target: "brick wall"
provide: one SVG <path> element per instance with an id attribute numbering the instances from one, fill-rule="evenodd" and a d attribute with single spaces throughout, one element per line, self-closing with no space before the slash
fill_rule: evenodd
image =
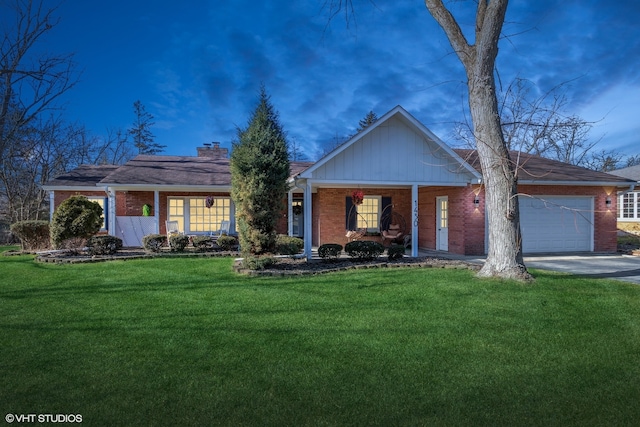
<path id="1" fill-rule="evenodd" d="M 80 195 L 90 197 L 107 197 L 105 191 L 101 190 L 94 190 L 90 191 L 81 191 L 83 192 L 75 191 L 54 191 L 54 210 L 65 200 L 71 197 L 76 195 Z"/>
<path id="2" fill-rule="evenodd" d="M 468 185 L 467 187 L 421 187 L 418 192 L 419 226 L 418 244 L 420 248 L 431 249 L 436 249 L 437 211 L 436 201 L 438 197 L 447 197 L 449 218 L 448 225 L 448 251 L 452 253 L 473 255 L 484 254 L 485 221 L 484 214 L 484 199 L 483 194 L 479 195 L 480 205 L 475 205 L 473 201 L 479 189 Z"/>
<path id="3" fill-rule="evenodd" d="M 346 199 L 351 197 L 354 188 L 320 188 L 313 196 L 313 224 L 312 245 L 317 246 L 328 243 L 336 243 L 344 245 L 350 240 L 346 237 Z M 406 232 L 410 232 L 411 222 L 411 189 L 399 189 L 367 188 L 363 190 L 365 194 L 391 198 L 394 210 L 406 220 Z M 367 240 L 381 241 L 381 237 L 367 236 Z"/>
<path id="4" fill-rule="evenodd" d="M 142 216 L 142 209 L 143 205 L 148 204 L 152 206 L 154 205 L 154 191 L 118 191 L 116 194 L 116 216 Z"/>

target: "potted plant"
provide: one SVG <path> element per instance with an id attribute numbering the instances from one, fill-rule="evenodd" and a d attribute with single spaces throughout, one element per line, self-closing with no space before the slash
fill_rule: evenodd
<path id="1" fill-rule="evenodd" d="M 352 192 L 352 196 L 351 194 L 353 204 L 358 205 L 362 204 L 363 203 L 364 195 L 363 191 L 361 189 L 357 189 Z"/>

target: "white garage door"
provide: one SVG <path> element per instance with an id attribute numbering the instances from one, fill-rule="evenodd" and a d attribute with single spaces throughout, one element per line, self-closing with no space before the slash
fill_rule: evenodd
<path id="1" fill-rule="evenodd" d="M 533 198 L 520 196 L 521 227 L 523 236 L 523 253 L 551 252 L 593 251 L 593 197 L 573 197 L 539 196 Z"/>

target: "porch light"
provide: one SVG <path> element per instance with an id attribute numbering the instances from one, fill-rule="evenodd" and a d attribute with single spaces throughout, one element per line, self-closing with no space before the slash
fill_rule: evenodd
<path id="1" fill-rule="evenodd" d="M 612 204 L 612 200 L 610 196 L 607 196 L 605 203 L 608 210 L 609 209 L 610 209 Z"/>
<path id="2" fill-rule="evenodd" d="M 477 195 L 475 195 L 473 201 L 473 203 L 476 208 L 478 207 L 480 203 L 479 196 Z"/>

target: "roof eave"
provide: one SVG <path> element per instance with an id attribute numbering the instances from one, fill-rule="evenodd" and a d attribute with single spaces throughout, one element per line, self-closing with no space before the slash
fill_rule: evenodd
<path id="1" fill-rule="evenodd" d="M 518 185 L 543 185 L 550 186 L 548 185 L 577 186 L 596 186 L 600 187 L 605 186 L 611 186 L 625 188 L 635 184 L 633 181 L 624 182 L 616 181 L 551 181 L 529 180 L 518 180 Z"/>

